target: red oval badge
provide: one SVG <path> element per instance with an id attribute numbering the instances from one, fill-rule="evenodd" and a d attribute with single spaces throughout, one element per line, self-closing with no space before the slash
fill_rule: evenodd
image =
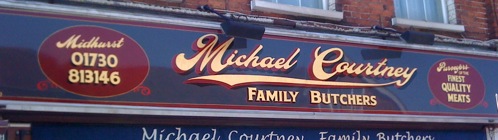
<path id="1" fill-rule="evenodd" d="M 54 33 L 45 40 L 40 47 L 38 55 L 39 64 L 43 72 L 47 78 L 63 89 L 75 94 L 92 97 L 110 97 L 120 95 L 126 93 L 140 85 L 145 79 L 149 70 L 149 61 L 142 47 L 136 41 L 124 34 L 114 30 L 107 28 L 95 26 L 73 26 L 58 31 Z"/>
<path id="2" fill-rule="evenodd" d="M 485 93 L 485 88 L 483 80 L 479 72 L 472 66 L 466 62 L 456 59 L 444 59 L 437 62 L 433 65 L 429 71 L 428 78 L 428 83 L 432 93 L 437 100 L 441 103 L 451 108 L 456 109 L 470 109 L 475 107 L 483 101 Z"/>

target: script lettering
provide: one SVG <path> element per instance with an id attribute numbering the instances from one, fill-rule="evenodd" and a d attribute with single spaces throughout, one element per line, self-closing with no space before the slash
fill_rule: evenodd
<path id="1" fill-rule="evenodd" d="M 284 72 L 288 70 L 294 66 L 298 61 L 293 59 L 299 54 L 300 49 L 295 49 L 288 58 L 261 57 L 257 56 L 264 47 L 261 45 L 257 46 L 250 54 L 239 54 L 239 50 L 235 50 L 227 55 L 228 57 L 224 60 L 221 59 L 226 53 L 229 46 L 233 42 L 234 38 L 231 38 L 217 46 L 215 45 L 218 41 L 218 37 L 213 34 L 208 34 L 201 37 L 194 43 L 192 47 L 197 53 L 188 59 L 185 53 L 181 53 L 174 57 L 173 64 L 174 69 L 179 73 L 185 73 L 196 67 L 195 69 L 196 73 L 202 73 L 206 68 L 209 74 L 216 74 L 229 66 L 237 68 L 252 68 L 275 71 L 280 71 Z M 202 42 L 208 40 L 206 44 Z"/>
<path id="2" fill-rule="evenodd" d="M 310 68 L 310 73 L 312 78 L 320 80 L 327 80 L 339 74 L 350 75 L 354 76 L 361 75 L 381 78 L 386 77 L 394 79 L 398 79 L 395 84 L 396 86 L 401 87 L 405 85 L 411 78 L 417 69 L 413 68 L 405 67 L 407 68 L 387 66 L 387 59 L 384 59 L 377 63 L 377 65 L 373 65 L 370 63 L 364 64 L 360 64 L 352 62 L 340 62 L 344 55 L 344 52 L 339 48 L 331 48 L 319 53 L 321 47 L 314 49 L 313 62 Z M 331 56 L 329 55 L 334 54 L 335 58 L 329 59 L 331 60 L 326 59 L 326 56 Z M 331 67 L 332 69 L 329 73 L 323 69 L 327 67 Z"/>
<path id="3" fill-rule="evenodd" d="M 67 41 L 62 42 L 60 41 L 56 43 L 57 48 L 75 49 L 90 48 L 90 49 L 95 48 L 99 49 L 100 48 L 121 48 L 124 44 L 124 38 L 118 39 L 120 40 L 110 41 L 100 41 L 100 37 L 99 36 L 95 36 L 90 39 L 91 40 L 80 39 L 81 37 L 81 35 L 73 35 L 66 40 Z"/>

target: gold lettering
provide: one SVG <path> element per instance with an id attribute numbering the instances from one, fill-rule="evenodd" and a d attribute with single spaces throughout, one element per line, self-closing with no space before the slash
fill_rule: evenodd
<path id="1" fill-rule="evenodd" d="M 62 48 L 71 49 L 91 49 L 110 48 L 121 48 L 124 44 L 124 38 L 119 39 L 121 40 L 109 41 L 100 41 L 100 37 L 96 36 L 92 37 L 88 42 L 84 39 L 80 39 L 82 35 L 72 35 L 72 36 L 67 39 L 67 40 L 63 42 L 59 41 L 56 43 L 56 47 L 59 48 L 64 49 Z"/>
<path id="2" fill-rule="evenodd" d="M 181 53 L 174 57 L 173 65 L 174 69 L 179 73 L 185 73 L 190 70 L 197 66 L 195 70 L 198 73 L 204 72 L 205 67 L 210 74 L 216 74 L 224 69 L 229 66 L 237 68 L 254 68 L 268 70 L 280 71 L 284 72 L 294 66 L 298 61 L 294 59 L 299 53 L 300 49 L 297 49 L 287 58 L 262 57 L 258 56 L 259 52 L 264 48 L 262 45 L 257 46 L 250 54 L 246 55 L 244 54 L 237 56 L 238 52 L 237 50 L 233 51 L 223 63 L 222 59 L 226 52 L 228 48 L 233 42 L 234 38 L 231 38 L 217 46 L 215 45 L 218 41 L 218 36 L 214 34 L 208 34 L 198 38 L 193 48 L 198 52 L 188 59 L 185 53 Z M 207 38 L 207 42 L 205 41 Z"/>
<path id="3" fill-rule="evenodd" d="M 317 91 L 310 90 L 310 102 L 313 104 L 323 104 L 327 105 L 332 104 L 336 105 L 338 104 L 342 105 L 361 106 L 376 106 L 377 104 L 376 96 L 363 95 L 349 94 L 337 94 L 325 93 L 321 93 Z"/>
<path id="4" fill-rule="evenodd" d="M 348 99 L 348 105 L 354 105 L 355 102 L 356 104 L 356 100 L 355 95 L 351 94 L 349 94 L 347 95 Z"/>
<path id="5" fill-rule="evenodd" d="M 297 100 L 297 95 L 300 93 L 296 91 L 296 92 L 289 91 L 289 93 L 291 96 L 291 102 L 296 102 Z"/>
<path id="6" fill-rule="evenodd" d="M 340 97 L 340 103 L 346 105 L 348 104 L 347 99 L 348 99 L 346 94 L 341 94 Z"/>
<path id="7" fill-rule="evenodd" d="M 343 62 L 338 63 L 342 59 L 344 52 L 339 48 L 332 48 L 319 53 L 321 47 L 317 47 L 314 52 L 314 58 L 313 62 L 311 66 L 311 77 L 315 79 L 324 80 L 329 79 L 339 73 L 343 73 L 345 75 L 351 75 L 355 76 L 358 75 L 363 74 L 367 76 L 384 78 L 385 77 L 389 77 L 394 79 L 399 78 L 395 83 L 396 86 L 401 87 L 408 83 L 417 69 L 415 68 L 412 69 L 408 67 L 404 68 L 387 66 L 386 67 L 387 59 L 381 60 L 376 66 L 372 66 L 370 63 L 364 64 L 360 64 L 348 62 Z M 337 63 L 332 69 L 331 72 L 325 72 L 324 67 L 330 66 L 335 63 Z M 325 60 L 326 56 L 328 56 L 332 53 L 336 54 L 334 59 L 329 60 Z"/>
<path id="8" fill-rule="evenodd" d="M 333 99 L 333 104 L 337 105 L 338 103 L 338 99 L 337 99 L 339 96 L 339 94 L 330 94 L 331 98 L 332 96 L 334 100 Z"/>
<path id="9" fill-rule="evenodd" d="M 359 105 L 365 105 L 363 104 L 363 100 L 362 96 L 356 95 L 356 103 L 354 104 Z"/>
<path id="10" fill-rule="evenodd" d="M 446 92 L 458 92 L 462 93 L 462 92 L 466 93 L 470 93 L 471 91 L 471 84 L 467 84 L 453 83 L 442 83 L 441 86 L 442 90 Z"/>
<path id="11" fill-rule="evenodd" d="M 342 58 L 343 54 L 342 50 L 338 48 L 333 48 L 326 50 L 320 54 L 318 53 L 321 47 L 319 47 L 314 50 L 314 61 L 313 61 L 311 69 L 312 69 L 311 74 L 312 77 L 316 79 L 322 80 L 326 80 L 332 77 L 336 74 L 337 71 L 331 72 L 333 73 L 328 73 L 324 71 L 323 66 L 329 66 L 337 62 Z M 331 53 L 334 52 L 337 56 L 332 60 L 325 60 L 325 57 L 330 53 Z"/>
<path id="12" fill-rule="evenodd" d="M 265 98 L 269 99 L 267 100 L 271 102 L 271 101 L 275 102 L 279 101 L 278 102 L 281 100 L 278 100 L 278 91 L 273 91 L 273 92 L 269 90 L 267 90 L 266 92 L 266 96 L 268 96 Z"/>
<path id="13" fill-rule="evenodd" d="M 455 82 L 464 83 L 465 81 L 465 76 L 455 75 L 447 75 L 449 83 L 450 82 Z"/>
<path id="14" fill-rule="evenodd" d="M 264 95 L 264 91 L 262 90 L 258 90 L 258 92 L 257 96 L 256 101 L 266 101 L 266 99 Z"/>
<path id="15" fill-rule="evenodd" d="M 322 96 L 321 95 L 322 99 L 321 98 L 322 102 L 320 103 L 326 104 L 330 104 L 331 103 L 331 99 L 329 95 L 330 94 L 321 94 Z"/>
<path id="16" fill-rule="evenodd" d="M 277 60 L 274 65 L 274 69 L 277 70 L 283 68 L 286 60 L 284 58 L 281 58 L 277 59 Z"/>
<path id="17" fill-rule="evenodd" d="M 370 96 L 370 102 L 371 100 L 370 106 L 376 106 L 377 104 L 376 96 Z"/>
<path id="18" fill-rule="evenodd" d="M 248 87 L 247 90 L 248 101 L 257 102 L 270 102 L 289 103 L 294 103 L 297 101 L 297 97 L 299 93 L 300 92 L 294 91 L 288 91 L 268 90 L 260 90 L 254 87 Z"/>
<path id="19" fill-rule="evenodd" d="M 321 102 L 321 93 L 319 91 L 315 91 L 311 90 L 310 93 L 310 102 L 313 104 L 320 104 Z"/>
<path id="20" fill-rule="evenodd" d="M 470 101 L 470 95 L 466 94 L 448 94 L 448 102 L 455 103 L 470 103 L 471 99 Z"/>
<path id="21" fill-rule="evenodd" d="M 451 66 L 447 66 L 446 62 L 440 62 L 438 67 L 436 69 L 437 73 L 438 72 L 444 71 L 443 72 L 449 71 L 453 71 L 455 74 L 459 72 L 460 71 L 467 71 L 469 68 L 469 66 L 464 64 L 455 65 Z"/>
<path id="22" fill-rule="evenodd" d="M 248 89 L 248 94 L 247 98 L 248 96 L 248 101 L 254 101 L 254 98 L 253 98 L 256 94 L 257 88 L 251 87 L 246 88 Z"/>

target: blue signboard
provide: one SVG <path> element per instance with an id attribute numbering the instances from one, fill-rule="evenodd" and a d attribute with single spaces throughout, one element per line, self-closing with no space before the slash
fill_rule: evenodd
<path id="1" fill-rule="evenodd" d="M 0 9 L 0 20 L 9 22 L 0 22 L 0 100 L 8 100 L 145 106 L 250 110 L 304 111 L 309 112 L 338 112 L 384 114 L 444 115 L 455 116 L 497 116 L 495 94 L 498 90 L 498 75 L 495 74 L 498 69 L 498 62 L 496 58 L 405 49 L 386 49 L 390 46 L 380 46 L 267 35 L 261 40 L 247 40 L 218 34 L 218 30 L 155 23 L 52 14 Z M 405 131 L 399 131 L 403 135 L 407 135 Z M 390 132 L 385 136 L 397 133 Z"/>
<path id="2" fill-rule="evenodd" d="M 486 140 L 485 131 L 429 131 L 407 130 L 373 130 L 369 129 L 365 130 L 345 129 L 332 129 L 286 128 L 274 128 L 252 127 L 196 127 L 174 126 L 149 126 L 105 125 L 88 125 L 66 124 L 34 124 L 32 127 L 32 136 L 33 140 L 65 140 L 69 139 L 74 140 Z"/>

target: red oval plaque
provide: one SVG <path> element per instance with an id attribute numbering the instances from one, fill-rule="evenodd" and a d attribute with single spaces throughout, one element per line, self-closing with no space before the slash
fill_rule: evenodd
<path id="1" fill-rule="evenodd" d="M 120 95 L 128 92 L 141 84 L 145 79 L 149 70 L 149 61 L 143 49 L 136 41 L 124 34 L 114 30 L 107 28 L 95 26 L 73 26 L 58 31 L 47 37 L 40 47 L 38 54 L 38 58 L 41 69 L 47 78 L 63 89 L 75 94 L 92 97 L 108 97 Z"/>
<path id="2" fill-rule="evenodd" d="M 475 107 L 483 101 L 485 93 L 485 89 L 484 85 L 483 80 L 479 72 L 472 66 L 466 62 L 460 60 L 454 59 L 444 59 L 437 62 L 433 65 L 429 71 L 428 76 L 428 83 L 432 93 L 437 100 L 441 103 L 451 108 L 456 109 L 470 109 Z"/>

